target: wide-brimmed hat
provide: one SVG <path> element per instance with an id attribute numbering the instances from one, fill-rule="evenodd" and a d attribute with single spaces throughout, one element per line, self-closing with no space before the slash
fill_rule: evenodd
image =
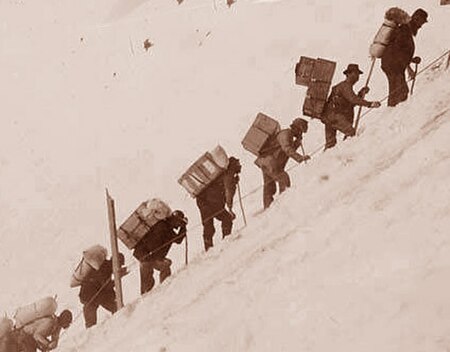
<path id="1" fill-rule="evenodd" d="M 424 10 L 421 8 L 419 8 L 413 13 L 411 17 L 414 18 L 421 19 L 424 23 L 428 22 L 428 13 Z"/>
<path id="2" fill-rule="evenodd" d="M 358 72 L 359 74 L 363 74 L 363 71 L 360 70 L 358 64 L 349 64 L 347 68 L 343 73 L 347 75 L 348 74 L 354 72 Z"/>

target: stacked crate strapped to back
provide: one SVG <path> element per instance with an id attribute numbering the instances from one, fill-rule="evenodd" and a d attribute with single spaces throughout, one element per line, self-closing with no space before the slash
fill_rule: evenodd
<path id="1" fill-rule="evenodd" d="M 126 245 L 128 249 L 134 249 L 138 242 L 150 231 L 151 227 L 159 221 L 165 219 L 170 216 L 172 212 L 170 207 L 162 200 L 155 198 L 141 203 L 138 207 L 126 220 L 119 228 L 117 232 L 118 238 Z"/>
<path id="2" fill-rule="evenodd" d="M 295 70 L 295 74 L 296 84 L 308 87 L 310 82 L 312 73 L 316 60 L 312 58 L 301 56 L 299 61 L 296 65 Z"/>
<path id="3" fill-rule="evenodd" d="M 250 152 L 256 156 L 260 156 L 261 154 L 270 142 L 271 137 L 277 134 L 281 130 L 280 125 L 277 121 L 270 117 L 262 113 L 258 113 L 254 122 L 246 134 L 242 142 L 243 147 Z"/>
<path id="4" fill-rule="evenodd" d="M 303 106 L 303 115 L 321 119 L 322 115 L 329 93 L 336 66 L 335 62 L 319 58 L 315 59 L 304 57 L 302 56 L 296 67 L 296 84 L 309 87 L 308 88 Z"/>
<path id="5" fill-rule="evenodd" d="M 207 187 L 224 172 L 228 165 L 228 157 L 225 151 L 221 146 L 217 146 L 214 150 L 205 153 L 190 166 L 186 172 L 182 175 L 178 181 L 181 186 L 186 189 L 191 196 L 195 198 Z"/>

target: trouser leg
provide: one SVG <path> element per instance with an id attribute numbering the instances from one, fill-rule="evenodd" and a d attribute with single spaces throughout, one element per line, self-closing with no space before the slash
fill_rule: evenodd
<path id="1" fill-rule="evenodd" d="M 200 213 L 202 221 L 203 229 L 203 236 L 205 251 L 206 251 L 213 246 L 213 236 L 215 232 L 214 221 L 214 215 L 213 213 L 207 205 L 201 205 L 203 206 L 199 206 Z"/>
<path id="2" fill-rule="evenodd" d="M 115 298 L 115 293 L 112 289 L 108 294 L 103 296 L 100 304 L 101 306 L 108 311 L 113 314 L 117 311 L 117 304 Z"/>
<path id="3" fill-rule="evenodd" d="M 96 325 L 97 321 L 97 314 L 98 304 L 95 302 L 90 302 L 92 303 L 88 303 L 83 306 L 83 313 L 85 321 L 85 327 L 88 328 L 92 327 L 92 326 Z"/>
<path id="4" fill-rule="evenodd" d="M 396 88 L 396 84 L 394 74 L 385 72 L 388 82 L 388 101 L 387 105 L 390 107 L 392 107 L 396 105 L 397 103 L 395 93 L 394 95 Z"/>
<path id="5" fill-rule="evenodd" d="M 273 177 L 271 177 L 268 173 L 263 170 L 263 203 L 264 209 L 267 209 L 273 201 L 273 196 L 275 195 L 276 191 L 276 182 Z"/>
<path id="6" fill-rule="evenodd" d="M 229 212 L 224 209 L 223 210 L 223 211 L 219 213 L 216 217 L 220 222 L 221 220 L 222 228 L 222 236 L 223 238 L 231 234 L 232 230 L 232 218 Z"/>
<path id="7" fill-rule="evenodd" d="M 161 283 L 168 277 L 171 275 L 171 264 L 172 262 L 169 258 L 165 258 L 160 260 L 155 260 L 153 263 L 154 268 L 160 272 L 159 278 Z"/>
<path id="8" fill-rule="evenodd" d="M 405 72 L 392 72 L 386 73 L 385 71 L 388 81 L 389 93 L 388 102 L 388 106 L 393 107 L 397 105 L 397 104 L 406 100 L 408 96 L 409 89 L 407 85 L 406 80 Z"/>
<path id="9" fill-rule="evenodd" d="M 399 82 L 399 96 L 398 98 L 399 102 L 402 102 L 407 100 L 409 92 L 409 88 L 407 84 L 406 79 L 405 72 L 400 73 L 398 78 Z"/>
<path id="10" fill-rule="evenodd" d="M 279 188 L 279 193 L 283 193 L 285 190 L 291 186 L 291 183 L 290 178 L 287 172 L 283 170 L 282 172 L 278 174 L 277 179 L 278 184 Z"/>
<path id="11" fill-rule="evenodd" d="M 327 124 L 325 126 L 325 149 L 329 149 L 335 146 L 337 142 L 336 137 L 336 135 L 337 131 L 331 125 Z"/>
<path id="12" fill-rule="evenodd" d="M 211 247 L 213 247 L 213 236 L 215 232 L 214 222 L 214 218 L 211 216 L 203 221 L 203 232 L 204 246 L 206 251 Z"/>
<path id="13" fill-rule="evenodd" d="M 154 287 L 155 281 L 153 277 L 153 267 L 151 263 L 149 262 L 141 262 L 140 265 L 140 276 L 141 290 L 141 294 L 143 294 L 149 291 Z"/>

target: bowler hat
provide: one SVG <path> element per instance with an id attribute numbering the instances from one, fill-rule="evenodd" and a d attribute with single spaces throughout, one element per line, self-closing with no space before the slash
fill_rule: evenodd
<path id="1" fill-rule="evenodd" d="M 359 68 L 358 64 L 349 64 L 347 68 L 343 73 L 347 75 L 348 74 L 354 72 L 358 72 L 359 74 L 363 74 L 363 73 Z"/>
<path id="2" fill-rule="evenodd" d="M 412 18 L 414 18 L 421 19 L 424 23 L 428 22 L 427 17 L 428 19 L 428 13 L 424 10 L 421 8 L 419 8 L 413 13 Z"/>

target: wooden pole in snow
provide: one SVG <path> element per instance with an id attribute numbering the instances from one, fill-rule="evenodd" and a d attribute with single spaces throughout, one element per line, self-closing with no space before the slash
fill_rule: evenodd
<path id="1" fill-rule="evenodd" d="M 124 307 L 123 301 L 123 297 L 121 281 L 120 269 L 121 265 L 119 261 L 119 256 L 117 234 L 115 213 L 114 202 L 113 198 L 109 194 L 108 190 L 106 188 L 106 195 L 108 214 L 109 228 L 110 232 L 111 246 L 112 258 L 113 270 L 114 282 L 116 298 L 116 305 L 118 310 Z"/>
<path id="2" fill-rule="evenodd" d="M 373 57 L 370 59 L 372 60 L 369 72 L 365 85 L 367 88 L 370 81 L 376 59 L 377 58 Z M 357 131 L 360 119 L 361 118 L 362 106 L 359 106 L 358 112 L 356 120 L 354 129 L 356 134 L 356 130 Z M 364 96 L 363 97 L 364 99 Z"/>

